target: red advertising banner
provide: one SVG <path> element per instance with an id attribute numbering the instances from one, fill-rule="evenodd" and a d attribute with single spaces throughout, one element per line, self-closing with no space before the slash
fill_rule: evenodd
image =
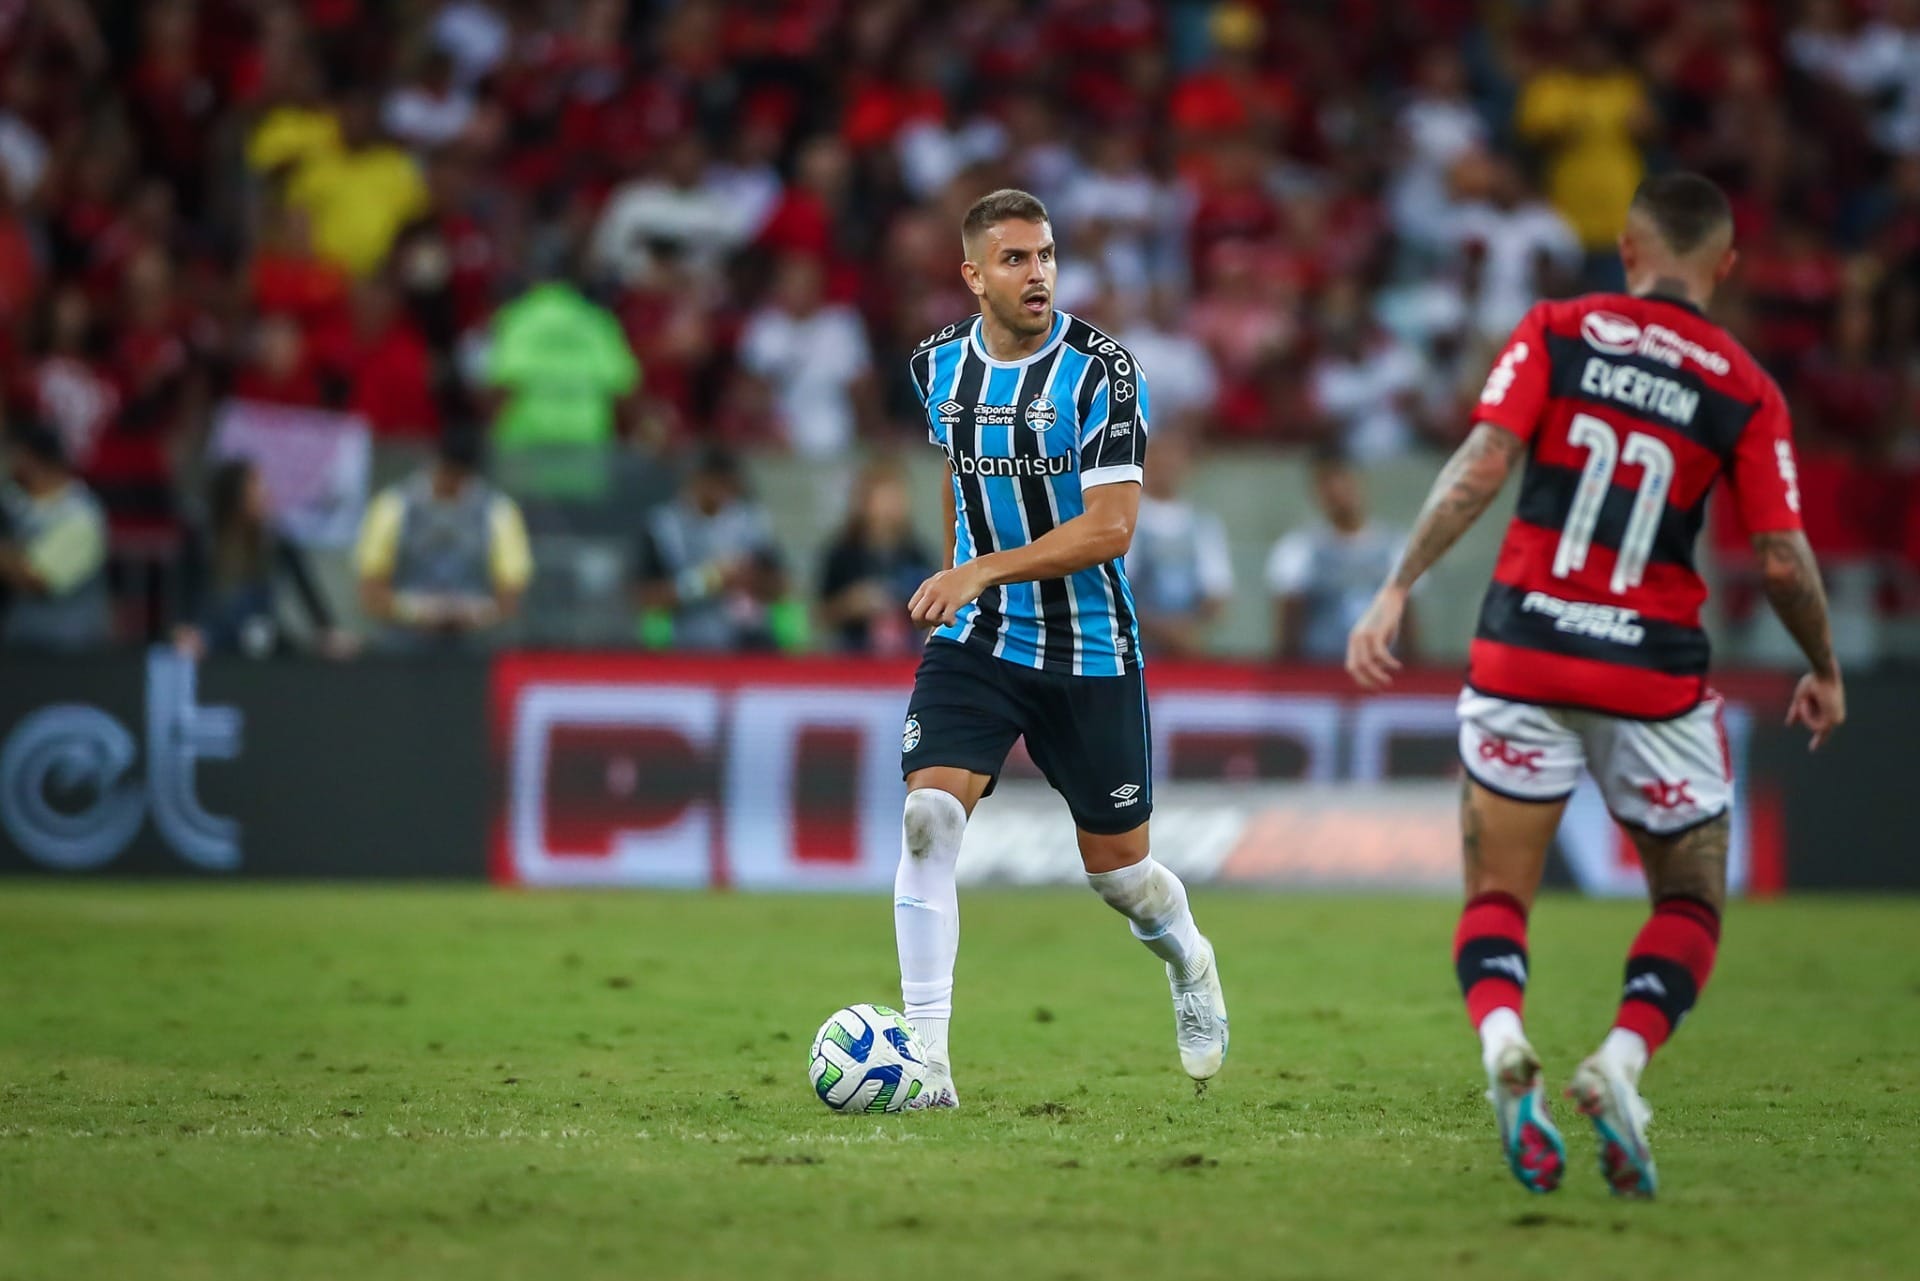
<path id="1" fill-rule="evenodd" d="M 492 726 L 500 780 L 491 871 L 500 882 L 540 886 L 624 885 L 854 890 L 890 885 L 898 851 L 900 738 L 913 669 L 911 661 L 521 653 L 499 657 L 492 673 Z M 1454 673 L 1414 673 L 1385 695 L 1361 695 L 1338 670 L 1165 663 L 1149 666 L 1156 770 L 1155 852 L 1201 880 L 1413 889 L 1451 886 L 1457 843 L 1446 782 L 1457 777 Z M 1023 882 L 1075 878 L 1070 822 L 1017 749 L 1002 792 L 983 805 L 961 865 L 964 878 Z M 1558 840 L 1569 879 L 1592 894 L 1638 894 L 1643 882 L 1631 851 L 1589 784 L 1572 800 Z M 1779 889 L 1779 806 L 1769 794 L 1737 794 L 1730 872 L 1736 892 Z M 1769 680 L 1731 684 L 1725 722 L 1740 777 L 1756 708 L 1784 700 L 1785 691 Z"/>

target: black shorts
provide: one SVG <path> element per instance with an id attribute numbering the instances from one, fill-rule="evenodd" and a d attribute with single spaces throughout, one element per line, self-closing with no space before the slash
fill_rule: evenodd
<path id="1" fill-rule="evenodd" d="M 902 776 L 930 767 L 958 767 L 996 780 L 1015 739 L 1024 736 L 1029 754 L 1051 784 L 1064 797 L 1078 827 L 1096 834 L 1120 834 L 1147 822 L 1152 808 L 1150 725 L 1143 677 L 1138 668 L 1119 676 L 1076 676 L 1032 669 L 999 659 L 982 649 L 938 638 L 928 641 L 918 669 L 903 735 Z"/>

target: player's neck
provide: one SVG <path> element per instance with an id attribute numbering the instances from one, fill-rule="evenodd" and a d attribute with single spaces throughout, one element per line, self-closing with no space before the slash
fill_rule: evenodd
<path id="1" fill-rule="evenodd" d="M 994 360 L 1004 362 L 1019 361 L 1039 351 L 1049 339 L 1054 329 L 1057 312 L 1050 316 L 1047 327 L 1032 335 L 1018 334 L 996 322 L 991 313 L 982 310 L 981 341 L 987 355 Z"/>
<path id="2" fill-rule="evenodd" d="M 1644 298 L 1654 297 L 1683 302 L 1704 313 L 1711 296 L 1710 290 L 1692 284 L 1677 274 L 1663 272 L 1632 283 L 1630 289 L 1634 296 Z"/>

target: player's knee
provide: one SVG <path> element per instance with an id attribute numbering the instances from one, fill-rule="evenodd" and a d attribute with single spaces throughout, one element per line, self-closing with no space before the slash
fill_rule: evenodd
<path id="1" fill-rule="evenodd" d="M 920 788 L 909 792 L 905 803 L 903 821 L 903 851 L 906 857 L 920 861 L 936 859 L 947 861 L 956 859 L 968 816 L 964 805 L 958 798 L 945 791 L 932 788 Z"/>

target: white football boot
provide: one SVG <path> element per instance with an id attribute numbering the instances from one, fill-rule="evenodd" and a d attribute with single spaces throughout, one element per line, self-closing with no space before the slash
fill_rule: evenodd
<path id="1" fill-rule="evenodd" d="M 1563 1139 L 1548 1113 L 1539 1058 L 1524 1040 L 1514 1040 L 1498 1050 L 1489 1073 L 1489 1088 L 1486 1095 L 1495 1112 L 1502 1150 L 1516 1179 L 1531 1192 L 1546 1193 L 1557 1189 L 1565 1172 L 1566 1151 Z"/>
<path id="2" fill-rule="evenodd" d="M 1614 1195 L 1637 1199 L 1653 1199 L 1657 1189 L 1657 1174 L 1645 1133 L 1653 1113 L 1624 1071 L 1598 1054 L 1580 1064 L 1566 1093 L 1592 1122 L 1598 1140 L 1601 1171 Z"/>
<path id="3" fill-rule="evenodd" d="M 958 1109 L 959 1103 L 950 1068 L 946 1065 L 929 1061 L 928 1073 L 919 1092 L 904 1105 L 905 1110 Z"/>
<path id="4" fill-rule="evenodd" d="M 1183 1068 L 1196 1082 L 1206 1082 L 1219 1072 L 1228 1051 L 1229 1037 L 1228 1015 L 1212 946 L 1203 937 L 1204 961 L 1195 978 L 1182 979 L 1170 963 L 1167 970 L 1176 1020 L 1176 1041 Z"/>

